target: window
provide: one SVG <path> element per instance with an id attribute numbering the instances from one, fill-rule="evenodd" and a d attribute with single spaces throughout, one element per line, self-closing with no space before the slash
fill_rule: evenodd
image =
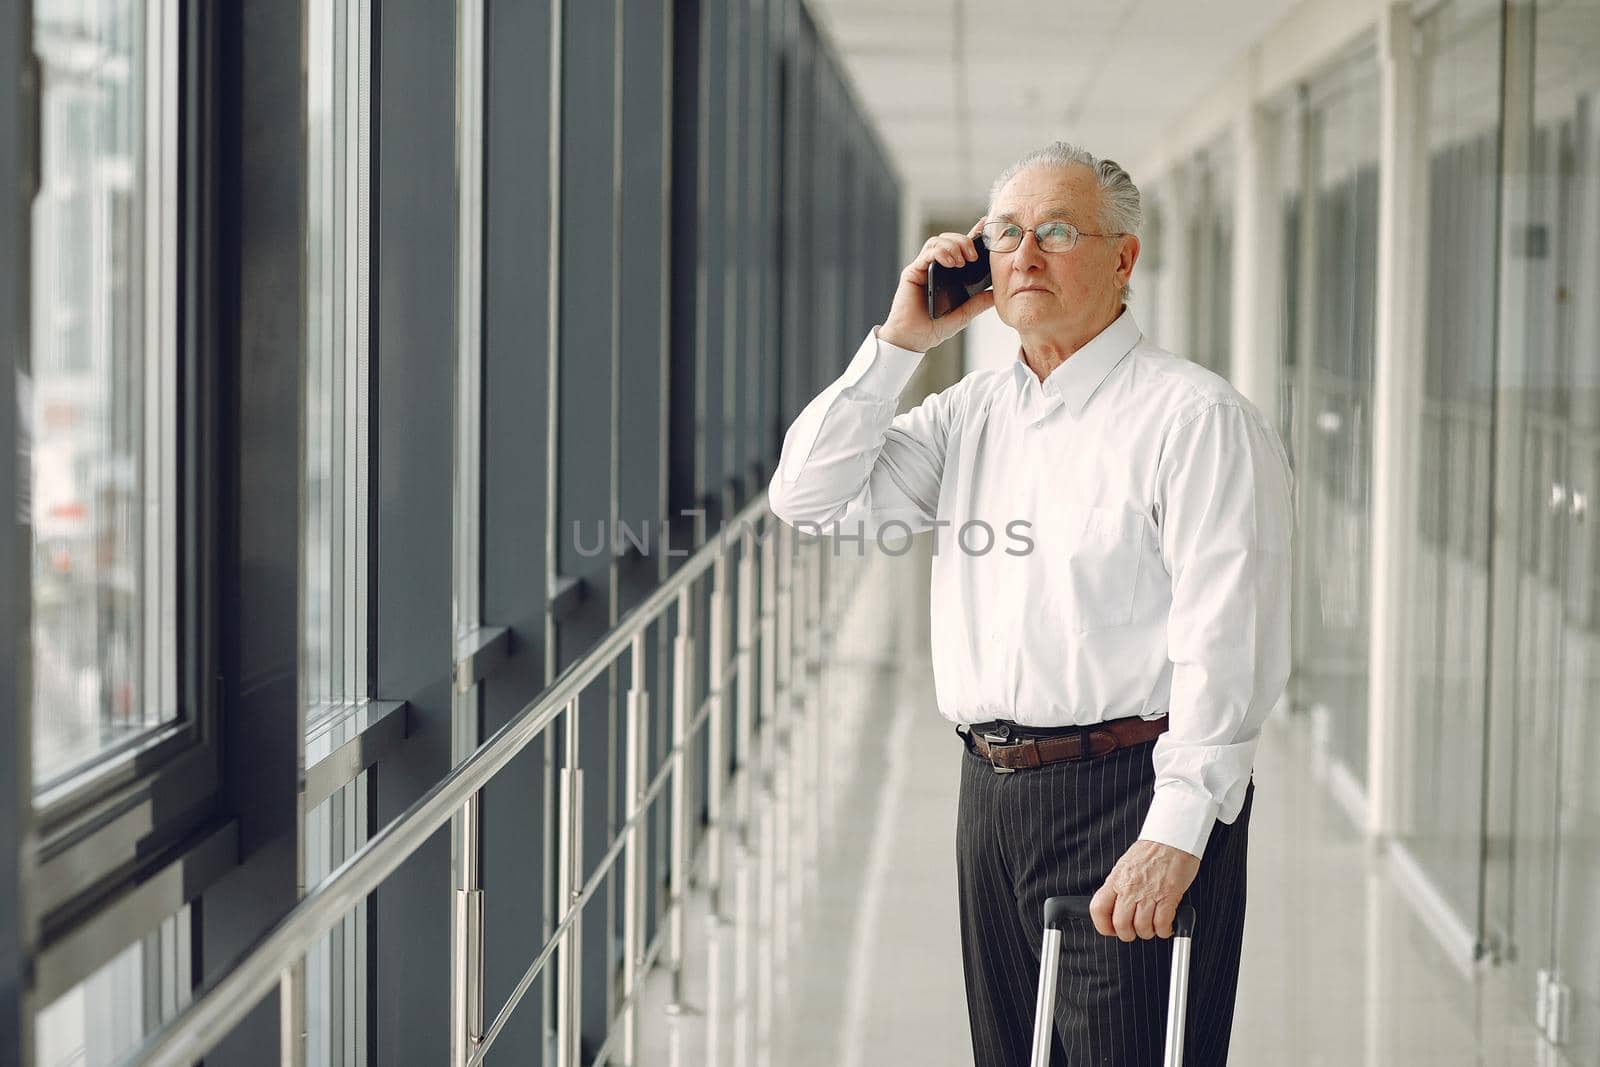
<path id="1" fill-rule="evenodd" d="M 308 27 L 307 310 L 305 597 L 306 686 L 308 699 L 315 707 L 367 697 L 367 587 L 368 451 L 369 120 L 370 0 L 323 0 L 310 6 Z"/>
<path id="2" fill-rule="evenodd" d="M 34 1062 L 40 1067 L 107 1067 L 122 1062 L 155 1028 L 189 1004 L 194 969 L 189 906 L 185 906 L 39 1012 Z"/>
<path id="3" fill-rule="evenodd" d="M 90 6 L 56 0 L 35 4 L 34 31 L 42 85 L 42 180 L 32 217 L 32 514 L 33 778 L 43 788 L 136 744 L 181 715 L 178 689 L 177 372 L 176 312 L 177 4 L 113 2 Z"/>
<path id="4" fill-rule="evenodd" d="M 215 817 L 219 751 L 215 742 L 218 641 L 209 622 L 216 578 L 214 494 L 216 391 L 214 360 L 213 292 L 210 163 L 212 26 L 199 7 L 170 0 L 33 3 L 32 47 L 40 68 L 40 180 L 30 217 L 30 339 L 19 379 L 20 441 L 32 593 L 21 614 L 30 635 L 30 743 L 19 777 L 32 784 L 29 946 L 37 1063 L 115 1063 L 187 1000 L 193 976 L 189 903 L 237 859 L 237 825 Z"/>

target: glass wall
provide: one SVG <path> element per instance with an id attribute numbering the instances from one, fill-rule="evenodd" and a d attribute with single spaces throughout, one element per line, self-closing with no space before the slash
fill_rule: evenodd
<path id="1" fill-rule="evenodd" d="M 37 1023 L 22 1039 L 50 1066 L 115 1062 L 428 788 L 484 734 L 526 709 L 559 670 L 659 586 L 688 541 L 558 569 L 556 524 L 577 517 L 659 522 L 681 506 L 728 512 L 760 494 L 788 424 L 814 392 L 840 372 L 898 271 L 898 182 L 829 45 L 797 0 L 445 5 L 322 0 L 266 12 L 261 6 L 35 0 L 33 26 L 44 79 L 44 173 L 29 225 L 32 334 L 19 378 L 31 431 L 10 454 L 32 478 L 17 503 L 31 530 L 33 600 L 15 608 L 32 633 L 38 818 L 3 842 L 49 891 L 0 916 L 20 921 L 24 974 L 49 974 L 16 994 Z M 207 1058 L 231 1064 L 277 1062 L 284 1031 L 308 1064 L 446 1061 L 451 1028 L 453 890 L 449 852 L 436 834 L 306 954 Z M 486 788 L 480 832 L 488 1014 L 506 1009 L 564 902 L 540 899 L 557 878 L 554 789 L 541 751 L 528 750 Z M 618 688 L 597 683 L 583 702 L 586 865 L 596 867 L 629 799 L 621 775 Z M 604 913 L 609 889 L 585 910 L 579 958 L 589 1059 L 617 1020 L 622 920 Z M 548 1058 L 542 977 L 496 1040 L 494 1062 L 539 1063 Z M 668 874 L 667 802 L 658 802 L 644 830 L 651 873 Z M 51 795 L 113 769 L 129 772 L 58 819 Z M 650 703 L 652 768 L 671 753 L 669 686 Z M 647 934 L 667 910 L 667 878 L 648 877 Z M 184 757 L 156 764 L 142 742 L 152 735 Z M 0 1025 L 0 1061 L 20 1043 Z M 98 848 L 102 825 L 128 855 Z"/>
<path id="2" fill-rule="evenodd" d="M 1600 482 L 1600 118 L 1600 5 L 1592 1 L 1504 5 L 1486 0 L 1460 0 L 1431 7 L 1415 23 L 1422 217 L 1414 220 L 1422 271 L 1417 315 L 1420 350 L 1395 354 L 1421 363 L 1417 454 L 1374 456 L 1371 435 L 1376 278 L 1380 71 L 1371 49 L 1356 53 L 1285 102 L 1280 216 L 1284 230 L 1282 421 L 1300 487 L 1293 687 L 1297 705 L 1324 709 L 1327 752 L 1355 790 L 1366 790 L 1371 470 L 1378 463 L 1416 463 L 1418 492 L 1409 569 L 1408 678 L 1396 725 L 1396 838 L 1449 912 L 1440 918 L 1476 939 L 1479 952 L 1508 967 L 1513 999 L 1574 1062 L 1589 1062 L 1600 1047 L 1600 926 L 1592 913 L 1600 888 L 1600 857 L 1591 828 L 1600 822 L 1600 794 L 1590 784 L 1597 747 L 1593 695 L 1600 680 L 1600 537 L 1589 513 Z"/>
<path id="3" fill-rule="evenodd" d="M 1282 171 L 1289 179 L 1281 216 L 1286 227 L 1282 393 L 1283 434 L 1295 462 L 1299 507 L 1295 594 L 1294 703 L 1325 715 L 1329 753 L 1358 789 L 1366 789 L 1371 487 L 1371 410 L 1375 329 L 1379 105 L 1377 61 L 1370 45 L 1304 87 L 1288 110 Z"/>
<path id="4" fill-rule="evenodd" d="M 1417 463 L 1419 490 L 1409 572 L 1409 677 L 1396 728 L 1397 838 L 1461 929 L 1509 970 L 1514 999 L 1579 1063 L 1597 1048 L 1600 982 L 1590 965 L 1600 948 L 1592 904 L 1600 890 L 1600 854 L 1592 844 L 1600 803 L 1587 771 L 1596 756 L 1594 698 L 1600 612 L 1600 543 L 1588 514 L 1600 471 L 1600 314 L 1600 226 L 1600 69 L 1591 61 L 1600 42 L 1600 4 L 1557 2 L 1505 6 L 1485 0 L 1460 0 L 1430 8 L 1415 24 L 1424 216 L 1416 221 L 1423 270 L 1418 308 L 1422 391 L 1416 456 L 1373 456 L 1370 424 L 1374 349 L 1380 72 L 1371 50 L 1355 54 L 1286 103 L 1281 216 L 1284 232 L 1282 417 L 1300 488 L 1293 688 L 1297 704 L 1325 711 L 1327 752 L 1358 791 L 1366 784 L 1371 470 L 1375 462 Z"/>

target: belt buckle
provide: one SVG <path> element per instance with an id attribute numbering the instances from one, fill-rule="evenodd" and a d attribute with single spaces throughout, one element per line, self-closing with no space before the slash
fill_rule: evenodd
<path id="1" fill-rule="evenodd" d="M 989 746 L 989 761 L 993 770 L 998 774 L 1006 774 L 1015 773 L 1016 768 L 1006 767 L 995 762 L 994 753 L 999 749 L 1016 747 L 1020 742 L 1007 743 L 1010 739 L 1010 728 L 1002 723 L 995 729 L 983 731 L 981 735 Z"/>

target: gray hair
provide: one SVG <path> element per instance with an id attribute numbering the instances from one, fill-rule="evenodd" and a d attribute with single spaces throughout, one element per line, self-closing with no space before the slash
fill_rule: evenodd
<path id="1" fill-rule="evenodd" d="M 1102 232 L 1140 235 L 1143 219 L 1141 193 L 1126 171 L 1115 160 L 1101 159 L 1084 149 L 1064 141 L 1056 141 L 1044 147 L 1030 152 L 1006 168 L 993 183 L 989 197 L 988 213 L 993 214 L 994 205 L 1004 187 L 1022 171 L 1035 167 L 1069 168 L 1075 166 L 1086 166 L 1095 174 L 1101 194 L 1101 211 L 1097 224 Z M 1122 287 L 1121 296 L 1124 302 L 1132 298 L 1131 282 Z"/>

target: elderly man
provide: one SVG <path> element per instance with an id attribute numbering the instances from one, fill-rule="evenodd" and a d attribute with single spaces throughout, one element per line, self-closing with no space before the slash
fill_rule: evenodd
<path id="1" fill-rule="evenodd" d="M 1052 1063 L 1145 1065 L 1161 1062 L 1174 913 L 1184 898 L 1197 909 L 1185 1046 L 1187 1065 L 1226 1063 L 1240 960 L 1254 755 L 1263 721 L 1282 693 L 1289 667 L 1291 472 L 1276 431 L 1224 378 L 1150 343 L 1125 305 L 1139 251 L 1140 193 L 1120 165 L 1059 142 L 1019 160 L 996 181 L 987 215 L 969 232 L 935 235 L 903 271 L 890 309 L 836 380 L 790 426 L 769 492 L 772 510 L 789 524 L 856 533 L 890 524 L 933 532 L 932 649 L 937 703 L 964 741 L 956 838 L 964 968 L 975 1062 L 999 1067 L 1028 1061 L 1045 898 L 1092 894 L 1092 922 L 1065 933 Z M 1007 368 L 976 372 L 896 416 L 897 398 L 924 354 L 992 306 L 1021 336 L 1018 356 Z M 924 288 L 931 263 L 953 268 L 976 259 L 979 232 L 987 245 L 994 286 L 938 320 L 928 318 Z"/>

